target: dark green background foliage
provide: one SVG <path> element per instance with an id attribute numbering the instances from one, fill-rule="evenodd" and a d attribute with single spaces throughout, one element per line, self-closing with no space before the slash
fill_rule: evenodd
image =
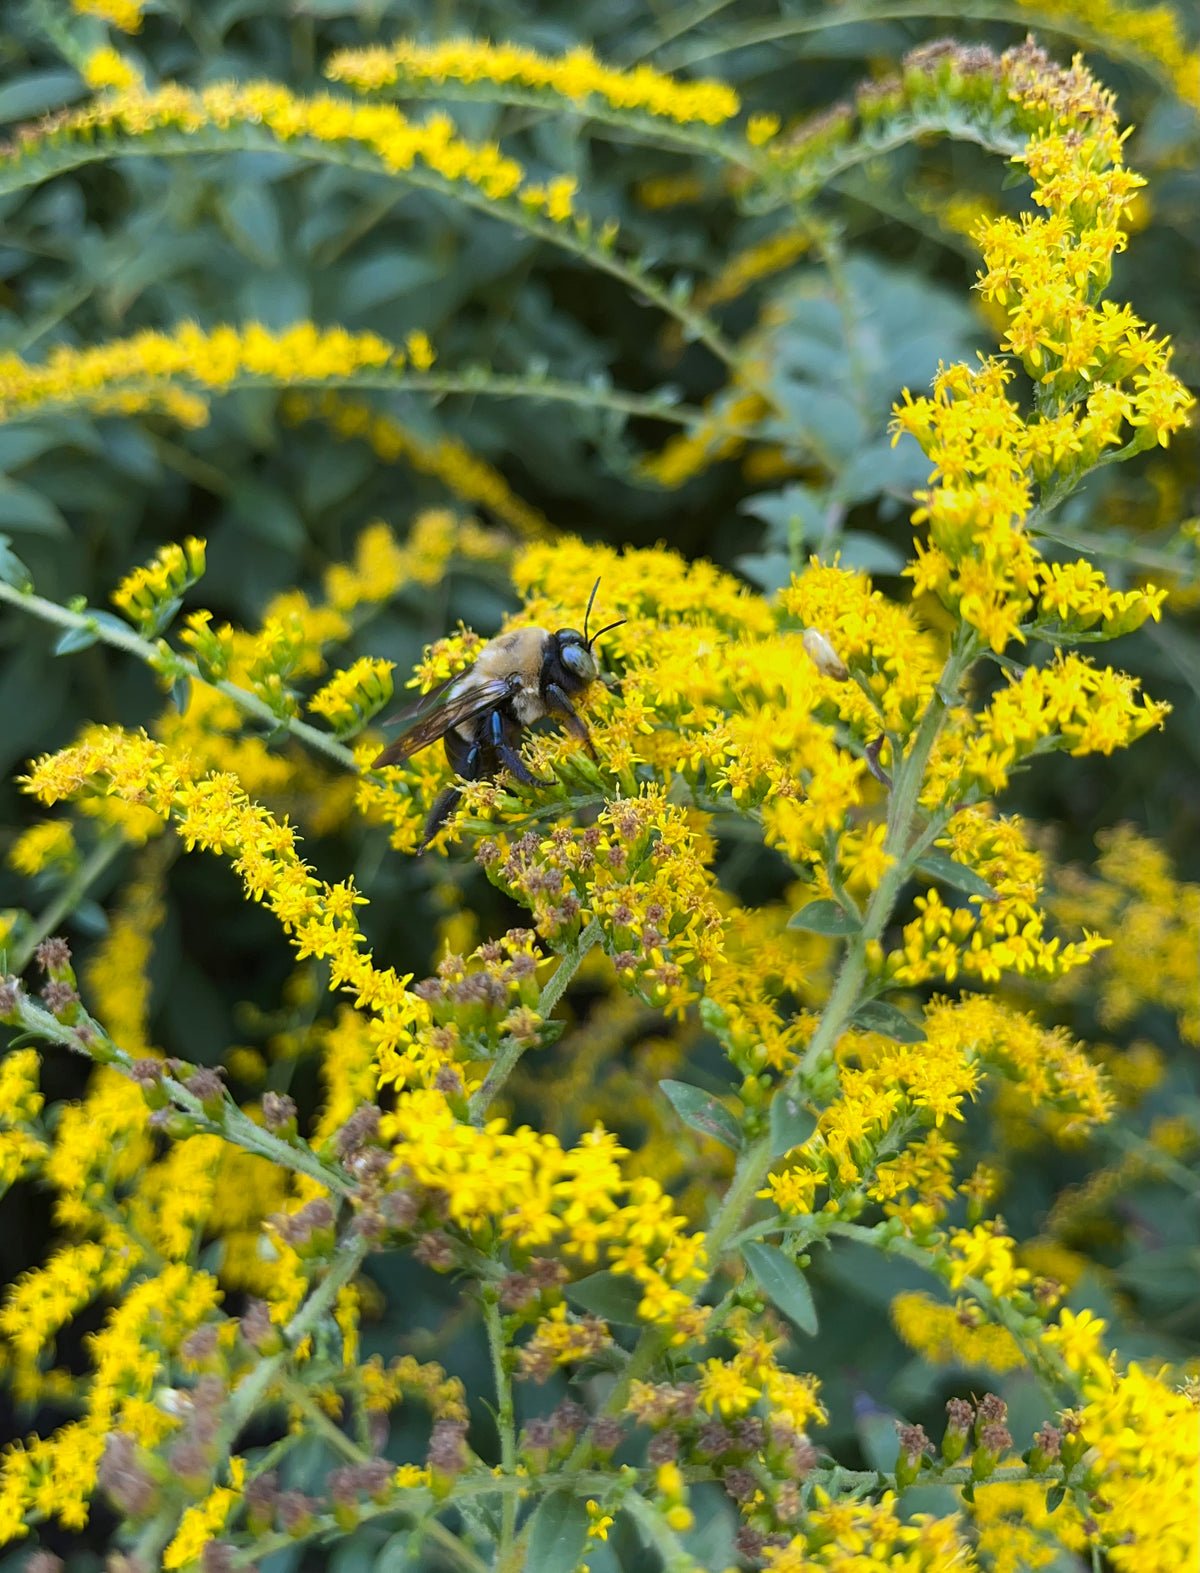
<path id="1" fill-rule="evenodd" d="M 187 319 L 287 325 L 302 317 L 399 338 L 425 328 L 446 370 L 481 361 L 502 373 L 534 370 L 642 393 L 670 385 L 698 403 L 724 385 L 723 369 L 704 347 L 680 345 L 662 314 L 568 256 L 477 212 L 376 177 L 269 153 L 96 165 L 0 203 L 0 349 L 37 359 L 56 343 L 85 344 Z M 760 332 L 775 392 L 832 467 L 806 460 L 786 479 L 756 480 L 741 458 L 718 463 L 677 491 L 641 479 L 636 462 L 672 434 L 664 424 L 522 399 L 375 397 L 420 433 L 459 435 L 560 527 L 617 543 L 665 541 L 688 555 L 707 555 L 772 589 L 810 549 L 871 569 L 895 597 L 911 535 L 905 496 L 925 475 L 915 448 L 887 446 L 888 409 L 904 385 L 923 390 L 940 359 L 970 358 L 996 341 L 971 296 L 978 255 L 913 200 L 916 191 L 975 194 L 1015 211 L 1028 186 L 1011 189 L 1001 162 L 966 144 L 910 146 L 819 194 L 814 210 L 841 232 L 839 275 L 806 258 L 716 312 L 730 338 Z M 338 438 L 321 422 L 283 423 L 274 394 L 254 390 L 215 401 L 209 426 L 184 432 L 162 419 L 47 419 L 0 428 L 0 522 L 44 595 L 102 606 L 118 577 L 168 539 L 206 535 L 210 568 L 201 597 L 222 618 L 253 622 L 270 593 L 296 583 L 311 589 L 368 520 L 381 516 L 400 531 L 419 508 L 452 501 L 439 483 Z M 300 91 L 325 88 L 320 65 L 335 48 L 409 35 L 428 40 L 465 33 L 556 52 L 590 42 L 602 58 L 724 77 L 750 108 L 790 119 L 815 114 L 949 24 L 925 17 L 874 21 L 865 7 L 816 28 L 817 4 L 650 5 L 612 0 L 416 4 L 183 0 L 153 8 L 127 49 L 151 81 L 273 77 Z M 1175 706 L 1167 727 L 1122 757 L 1037 761 L 1003 803 L 1049 827 L 1064 857 L 1090 861 L 1096 829 L 1129 818 L 1163 841 L 1186 877 L 1196 878 L 1197 656 L 1195 618 L 1186 610 L 1121 641 L 1110 657 Z M 712 172 L 658 146 L 590 135 L 583 118 L 460 103 L 450 108 L 467 136 L 500 138 L 534 175 L 577 175 L 579 209 L 619 222 L 621 254 L 642 254 L 665 283 L 702 284 L 735 252 L 787 227 L 788 213 L 746 213 L 720 188 L 686 205 L 652 210 L 637 198 L 647 179 Z M 272 921 L 242 903 L 229 870 L 195 856 L 175 863 L 168 920 L 154 955 L 154 1042 L 204 1061 L 279 1025 L 249 1017 L 246 1004 L 274 1012 L 289 963 Z M 1116 48 L 1088 50 L 1089 66 L 1118 93 L 1130 164 L 1150 178 L 1149 218 L 1118 262 L 1111 293 L 1175 338 L 1177 371 L 1197 382 L 1195 115 L 1154 72 Z M 901 1410 L 931 1427 L 946 1394 L 988 1385 L 962 1370 L 933 1374 L 886 1331 L 886 1307 L 906 1269 L 842 1248 L 813 1266 L 823 1332 L 798 1357 L 824 1379 L 834 1451 L 882 1463 L 895 1438 L 880 1410 Z M 29 755 L 66 744 L 83 721 L 148 722 L 162 701 L 145 671 L 101 646 L 58 660 L 45 629 L 11 615 L 0 620 L 0 773 L 8 781 Z M 1113 1318 L 1123 1350 L 1194 1348 L 1192 1223 L 1173 1190 L 1150 1184 L 1123 1195 L 1077 1297 Z M 1178 525 L 1196 510 L 1194 443 L 1101 472 L 1062 513 L 1062 528 L 1093 541 L 1114 586 L 1174 561 Z M 402 970 L 426 971 L 442 862 L 396 858 L 379 832 L 358 831 L 305 849 L 330 878 L 353 869 L 372 897 L 371 934 Z M 371 1268 L 389 1293 L 377 1346 L 436 1356 L 485 1391 L 484 1348 L 449 1279 L 387 1258 Z M 0 122 L 20 122 L 79 100 L 86 90 L 53 41 L 68 8 L 47 3 L 5 6 Z M 402 593 L 362 635 L 359 648 L 406 664 L 460 617 L 487 634 L 513 600 L 508 586 L 477 571 L 453 573 L 436 592 Z M 1040 1147 L 1022 1160 L 1002 1206 L 1015 1234 L 1033 1234 L 1058 1189 L 1114 1156 L 1105 1137 L 1088 1152 Z M 1176 1067 L 1135 1122 L 1194 1105 L 1190 1064 L 1165 1019 L 1149 1014 L 1122 1031 L 1156 1041 Z M 46 1223 L 40 1198 L 23 1192 L 5 1203 L 0 1260 L 6 1278 L 38 1254 Z M 729 846 L 729 879 L 747 900 L 778 894 L 787 876 L 775 857 Z M 1014 3 L 1008 20 L 955 20 L 956 38 L 1003 48 L 1023 37 L 1030 20 Z M 118 862 L 81 911 L 71 939 L 84 953 L 126 868 Z M 514 921 L 465 858 L 451 877 L 467 882 L 486 929 Z M 329 1566 L 367 1568 L 380 1545 L 360 1531 Z M 722 1089 L 727 1081 L 714 1046 L 701 1047 L 688 1075 Z M 69 1095 L 82 1072 L 48 1055 L 47 1093 Z M 9 783 L 0 816 L 10 838 L 31 813 Z M 716 1513 L 709 1565 L 731 1561 L 728 1514 Z M 391 1451 L 420 1455 L 425 1423 L 402 1421 Z M 1082 1036 L 1101 1037 L 1086 999 L 1061 1015 Z M 29 890 L 3 869 L 0 906 L 29 903 Z M 592 1566 L 641 1565 L 617 1537 Z M 1042 28 L 1041 41 L 1064 59 L 1079 42 Z M 83 48 L 104 42 L 103 28 L 69 21 Z M 1015 1435 L 1024 1434 L 1019 1383 L 1008 1393 Z M 523 1395 L 537 1408 L 556 1401 L 553 1385 Z M 986 1107 L 972 1114 L 978 1146 L 986 1141 Z M 489 1420 L 480 1408 L 474 1440 L 486 1448 Z"/>

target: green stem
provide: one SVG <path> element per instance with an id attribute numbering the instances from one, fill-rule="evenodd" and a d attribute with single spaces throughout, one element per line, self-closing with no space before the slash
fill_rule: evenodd
<path id="1" fill-rule="evenodd" d="M 205 677 L 193 660 L 145 639 L 132 630 L 124 631 L 97 619 L 93 612 L 76 612 L 28 591 L 24 592 L 0 581 L 0 599 L 48 623 L 68 629 L 92 632 L 98 642 L 131 654 L 159 673 L 200 683 L 226 696 L 243 711 L 275 730 L 284 729 L 343 767 L 356 772 L 358 768 L 352 752 L 330 736 L 294 717 L 280 715 L 255 694 L 224 679 L 211 680 Z"/>
<path id="2" fill-rule="evenodd" d="M 222 1451 L 227 1452 L 271 1386 L 293 1357 L 295 1348 L 333 1308 L 340 1290 L 353 1280 L 370 1248 L 370 1242 L 357 1235 L 349 1243 L 342 1241 L 330 1269 L 283 1330 L 285 1348 L 276 1354 L 262 1359 L 234 1390 L 230 1398 L 222 1428 L 220 1444 Z"/>
<path id="3" fill-rule="evenodd" d="M 1078 1380 L 1058 1354 L 1044 1347 L 1029 1331 L 1026 1318 L 1005 1298 L 995 1293 L 979 1278 L 967 1274 L 960 1285 L 987 1310 L 1008 1332 L 1024 1353 L 1027 1362 L 1053 1401 L 1057 1403 L 1060 1390 L 1065 1389 L 1075 1398 L 1079 1396 Z M 846 1222 L 834 1222 L 828 1232 L 902 1258 L 941 1278 L 935 1263 L 935 1251 L 899 1235 L 883 1235 L 879 1227 L 864 1226 Z"/>
<path id="4" fill-rule="evenodd" d="M 635 1519 L 662 1560 L 664 1573 L 670 1573 L 674 1570 L 690 1572 L 698 1568 L 697 1562 L 687 1552 L 678 1537 L 668 1524 L 663 1514 L 655 1505 L 639 1494 L 630 1492 L 621 1503 L 622 1508 Z"/>
<path id="5" fill-rule="evenodd" d="M 272 1164 L 306 1176 L 336 1195 L 347 1199 L 358 1193 L 353 1182 L 339 1170 L 325 1164 L 303 1141 L 294 1146 L 251 1120 L 227 1094 L 218 1115 L 206 1114 L 202 1100 L 174 1077 L 163 1072 L 158 1083 L 173 1105 L 191 1121 L 190 1133 L 217 1134 L 242 1150 L 267 1159 Z M 44 1039 L 88 1055 L 98 1063 L 110 1065 L 130 1076 L 135 1059 L 112 1040 L 100 1023 L 81 1008 L 74 1023 L 60 1022 L 50 1011 L 24 993 L 18 995 L 15 1024 Z"/>
<path id="6" fill-rule="evenodd" d="M 336 1426 L 315 1401 L 304 1383 L 292 1380 L 281 1383 L 280 1394 L 303 1412 L 313 1431 L 327 1441 L 333 1450 L 352 1463 L 360 1464 L 369 1461 L 372 1455 Z"/>
<path id="7" fill-rule="evenodd" d="M 471 368 L 459 373 L 414 372 L 385 368 L 359 368 L 343 375 L 305 376 L 298 373 L 281 382 L 260 374 L 242 373 L 217 386 L 194 382 L 186 376 L 115 379 L 100 390 L 87 390 L 76 398 L 48 399 L 9 409 L 2 418 L 8 423 L 90 407 L 91 401 L 123 391 L 145 395 L 159 387 L 190 386 L 212 397 L 245 388 L 275 387 L 422 393 L 440 397 L 458 395 L 544 400 L 657 420 L 689 429 L 711 422 L 711 412 L 658 395 L 638 395 L 560 379 L 490 373 L 484 368 Z M 750 441 L 764 439 L 755 427 L 722 426 L 722 433 Z"/>
<path id="8" fill-rule="evenodd" d="M 433 1540 L 446 1551 L 469 1573 L 490 1573 L 487 1565 L 456 1536 L 436 1519 L 431 1517 L 423 1521 L 418 1528 L 419 1535 L 426 1536 Z"/>
<path id="9" fill-rule="evenodd" d="M 17 977 L 25 970 L 41 942 L 56 931 L 64 920 L 75 908 L 93 884 L 127 844 L 120 832 L 111 832 L 103 837 L 92 850 L 77 871 L 65 883 L 36 921 L 33 928 L 20 944 L 14 947 L 8 961 L 12 974 Z"/>
<path id="10" fill-rule="evenodd" d="M 157 128 L 138 137 L 49 145 L 0 167 L 0 195 L 84 164 L 121 157 L 192 156 L 198 153 L 268 148 L 317 162 L 381 175 L 415 188 L 430 191 L 509 224 L 557 248 L 568 252 L 615 278 L 677 322 L 686 335 L 701 342 L 748 386 L 755 386 L 754 374 L 719 330 L 705 315 L 677 299 L 655 278 L 591 240 L 589 231 L 568 222 L 558 223 L 523 206 L 519 199 L 493 198 L 466 180 L 452 180 L 417 165 L 399 172 L 371 150 L 346 143 L 327 143 L 307 136 L 284 140 L 259 125 L 226 128 L 200 127 L 187 133 Z M 706 147 L 707 153 L 730 158 L 731 147 Z M 754 152 L 743 143 L 744 156 Z"/>
<path id="11" fill-rule="evenodd" d="M 482 1291 L 482 1302 L 497 1403 L 496 1422 L 501 1447 L 501 1466 L 505 1476 L 514 1476 L 517 1458 L 514 1403 L 511 1376 L 506 1361 L 506 1346 L 497 1288 L 488 1284 Z M 517 1500 L 515 1495 L 507 1493 L 502 1497 L 500 1538 L 497 1556 L 502 1559 L 508 1555 L 514 1539 Z"/>
<path id="12" fill-rule="evenodd" d="M 500 1042 L 496 1057 L 484 1080 L 469 1100 L 468 1115 L 471 1124 L 480 1129 L 485 1122 L 488 1110 L 503 1087 L 528 1046 L 509 1036 Z M 563 952 L 561 961 L 541 991 L 536 1009 L 538 1016 L 545 1020 L 555 1008 L 584 958 L 601 936 L 599 920 L 593 918 L 574 943 Z"/>

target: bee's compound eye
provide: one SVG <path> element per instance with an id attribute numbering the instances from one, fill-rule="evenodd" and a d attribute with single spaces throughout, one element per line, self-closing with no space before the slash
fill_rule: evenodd
<path id="1" fill-rule="evenodd" d="M 597 676 L 597 666 L 592 654 L 584 644 L 573 642 L 560 644 L 560 661 L 566 669 L 584 682 L 591 682 Z"/>

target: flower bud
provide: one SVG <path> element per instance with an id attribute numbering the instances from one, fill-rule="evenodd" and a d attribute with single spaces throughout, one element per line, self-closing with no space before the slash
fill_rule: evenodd
<path id="1" fill-rule="evenodd" d="M 1063 1440 L 1062 1433 L 1057 1427 L 1047 1423 L 1040 1430 L 1035 1437 L 1033 1444 L 1026 1456 L 1026 1461 L 1031 1473 L 1042 1473 L 1059 1459 Z"/>
<path id="2" fill-rule="evenodd" d="M 968 1401 L 952 1397 L 947 1403 L 948 1421 L 941 1448 L 943 1458 L 947 1464 L 954 1464 L 962 1455 L 975 1418 L 974 1408 Z"/>
<path id="3" fill-rule="evenodd" d="M 1011 1449 L 1012 1439 L 1007 1427 L 1000 1423 L 991 1423 L 982 1428 L 978 1445 L 975 1450 L 971 1460 L 972 1475 L 977 1480 L 984 1480 L 993 1472 L 1002 1456 Z"/>
<path id="4" fill-rule="evenodd" d="M 920 1474 L 924 1457 L 933 1451 L 932 1444 L 921 1425 L 905 1425 L 897 1421 L 896 1426 L 900 1445 L 895 1472 L 896 1485 L 901 1491 L 912 1484 Z"/>

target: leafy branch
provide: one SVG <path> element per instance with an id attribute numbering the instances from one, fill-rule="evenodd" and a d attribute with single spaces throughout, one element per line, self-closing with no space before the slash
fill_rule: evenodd
<path id="1" fill-rule="evenodd" d="M 106 383 L 102 389 L 81 390 L 78 396 L 46 400 L 24 407 L 10 407 L 1 417 L 7 422 L 94 407 L 112 396 L 126 393 L 150 396 L 160 389 L 183 387 L 215 395 L 250 387 L 343 389 L 348 388 L 404 393 L 424 393 L 438 398 L 457 395 L 544 400 L 657 420 L 691 429 L 711 421 L 708 411 L 676 402 L 670 389 L 644 396 L 611 389 L 600 382 L 578 383 L 533 374 L 494 374 L 485 367 L 468 367 L 458 373 L 424 372 L 387 366 L 357 368 L 343 374 L 295 374 L 277 377 L 256 373 L 241 373 L 216 386 L 183 376 L 159 377 L 129 375 Z M 722 426 L 722 431 L 751 440 L 761 435 L 754 428 Z"/>
<path id="2" fill-rule="evenodd" d="M 247 714 L 264 723 L 273 733 L 285 730 L 345 768 L 357 772 L 358 767 L 352 751 L 326 733 L 293 716 L 279 714 L 256 694 L 225 679 L 206 678 L 195 661 L 171 649 L 164 641 L 150 642 L 105 613 L 72 610 L 30 592 L 21 590 L 0 580 L 0 599 L 48 623 L 84 636 L 86 643 L 98 642 L 121 650 L 141 660 L 170 685 L 181 680 L 198 682 L 222 694 Z M 77 642 L 73 648 L 82 648 L 82 642 Z"/>
<path id="3" fill-rule="evenodd" d="M 1003 0 L 909 0 L 887 0 L 881 4 L 845 5 L 832 15 L 826 12 L 788 17 L 754 26 L 739 27 L 711 37 L 678 45 L 660 58 L 659 68 L 673 72 L 736 50 L 823 33 L 835 28 L 882 22 L 925 18 L 1009 23 L 1024 32 L 1033 29 L 1071 38 L 1086 48 L 1134 66 L 1178 96 L 1180 85 L 1161 59 L 1157 59 L 1135 41 L 1092 27 L 1084 16 L 1069 16 L 1060 11 L 1007 3 Z"/>

